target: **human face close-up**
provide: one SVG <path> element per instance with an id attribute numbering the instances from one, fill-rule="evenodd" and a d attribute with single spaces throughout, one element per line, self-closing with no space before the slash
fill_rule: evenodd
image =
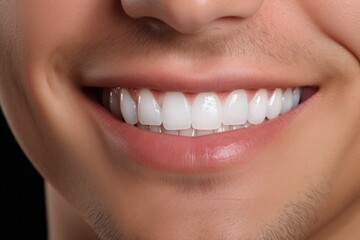
<path id="1" fill-rule="evenodd" d="M 76 0 L 51 1 L 37 0 L 15 1 L 0 0 L 0 105 L 13 133 L 27 156 L 45 180 L 50 239 L 201 240 L 264 239 L 358 239 L 359 231 L 355 226 L 360 217 L 360 14 L 360 0 L 301 0 L 182 0 Z"/>

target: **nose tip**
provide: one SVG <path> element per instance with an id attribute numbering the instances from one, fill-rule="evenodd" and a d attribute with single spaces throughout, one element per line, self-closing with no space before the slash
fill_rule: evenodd
<path id="1" fill-rule="evenodd" d="M 229 17 L 242 19 L 250 17 L 259 10 L 264 0 L 122 0 L 122 5 L 126 13 L 132 18 L 151 17 L 160 20 L 179 32 L 187 34 L 197 32 L 210 25 L 220 19 Z"/>

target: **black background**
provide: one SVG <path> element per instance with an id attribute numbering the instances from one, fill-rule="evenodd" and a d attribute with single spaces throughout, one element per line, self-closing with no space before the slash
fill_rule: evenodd
<path id="1" fill-rule="evenodd" d="M 1 232 L 0 239 L 9 240 L 15 240 L 34 239 L 39 240 L 46 239 L 47 234 L 46 230 L 45 207 L 43 188 L 43 180 L 25 156 L 11 133 L 0 109 L 0 126 L 1 152 L 1 209 Z"/>

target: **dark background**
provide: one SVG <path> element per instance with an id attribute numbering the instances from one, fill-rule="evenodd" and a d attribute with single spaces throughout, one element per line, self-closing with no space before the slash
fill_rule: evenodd
<path id="1" fill-rule="evenodd" d="M 1 221 L 1 235 L 0 239 L 7 240 L 22 240 L 26 239 L 35 240 L 39 240 L 46 239 L 45 205 L 43 189 L 43 180 L 25 156 L 11 133 L 0 109 L 0 129 L 1 151 L 1 171 L 0 175 L 1 179 Z"/>

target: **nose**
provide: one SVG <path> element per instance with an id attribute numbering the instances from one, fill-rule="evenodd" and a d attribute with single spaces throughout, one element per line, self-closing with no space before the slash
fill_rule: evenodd
<path id="1" fill-rule="evenodd" d="M 194 33 L 200 31 L 220 19 L 229 18 L 237 18 L 241 19 L 250 17 L 258 11 L 265 0 L 121 0 L 124 11 L 132 18 L 152 17 L 165 23 L 181 33 Z"/>

